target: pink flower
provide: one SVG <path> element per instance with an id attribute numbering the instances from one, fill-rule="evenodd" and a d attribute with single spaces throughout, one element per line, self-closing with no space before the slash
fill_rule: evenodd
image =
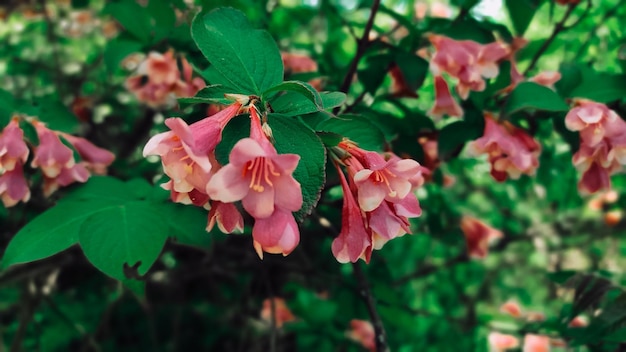
<path id="1" fill-rule="evenodd" d="M 318 64 L 313 59 L 308 56 L 300 54 L 284 52 L 281 52 L 281 56 L 283 63 L 285 72 L 288 74 L 306 73 L 317 72 L 318 70 Z M 321 90 L 323 81 L 319 78 L 315 78 L 307 82 L 310 84 L 317 90 Z"/>
<path id="2" fill-rule="evenodd" d="M 341 263 L 354 262 L 363 257 L 368 263 L 372 248 L 372 244 L 371 233 L 366 229 L 363 216 L 345 177 L 342 171 L 338 168 L 339 175 L 343 192 L 342 221 L 342 226 L 338 237 L 333 240 L 331 248 L 334 256 Z"/>
<path id="3" fill-rule="evenodd" d="M 410 86 L 399 67 L 394 63 L 389 71 L 389 73 L 392 79 L 392 83 L 391 92 L 392 96 L 397 97 L 409 97 L 414 98 L 418 97 L 417 93 Z"/>
<path id="4" fill-rule="evenodd" d="M 587 318 L 583 316 L 578 316 L 573 319 L 572 319 L 568 325 L 568 327 L 577 328 L 585 327 L 589 325 L 589 322 Z"/>
<path id="5" fill-rule="evenodd" d="M 179 80 L 175 82 L 175 86 L 174 91 L 177 97 L 191 97 L 195 95 L 198 91 L 206 86 L 204 80 L 198 77 L 192 78 L 193 70 L 191 66 L 185 58 L 181 58 L 181 63 L 183 70 L 182 75 L 184 80 Z"/>
<path id="6" fill-rule="evenodd" d="M 16 161 L 11 170 L 6 169 L 0 177 L 0 197 L 5 207 L 11 207 L 17 204 L 19 201 L 26 202 L 30 199 L 30 191 L 26 179 L 24 178 L 22 160 Z"/>
<path id="7" fill-rule="evenodd" d="M 274 254 L 281 254 L 285 256 L 292 252 L 298 244 L 300 236 L 298 226 L 292 213 L 277 207 L 272 215 L 266 218 L 257 218 L 252 229 L 253 245 L 259 257 L 263 260 L 263 252 Z"/>
<path id="8" fill-rule="evenodd" d="M 72 149 L 63 144 L 58 135 L 53 131 L 49 129 L 42 123 L 37 120 L 31 123 L 36 129 L 39 140 L 39 145 L 35 148 L 34 157 L 30 165 L 35 168 L 39 166 L 46 177 L 51 178 L 57 177 L 61 174 L 62 170 L 72 168 L 75 164 Z"/>
<path id="9" fill-rule="evenodd" d="M 463 111 L 459 104 L 455 101 L 451 94 L 448 86 L 446 82 L 443 77 L 439 76 L 435 76 L 435 105 L 429 110 L 428 114 L 434 117 L 438 118 L 444 115 L 460 117 L 463 116 Z"/>
<path id="10" fill-rule="evenodd" d="M 468 216 L 463 216 L 461 220 L 461 229 L 465 237 L 468 253 L 472 258 L 484 259 L 487 255 L 490 242 L 503 236 L 501 232 L 489 226 L 478 219 Z"/>
<path id="11" fill-rule="evenodd" d="M 574 108 L 567 113 L 565 120 L 565 124 L 568 129 L 574 131 L 580 131 L 581 141 L 591 147 L 593 147 L 602 141 L 610 130 L 618 128 L 624 131 L 626 128 L 623 121 L 614 111 L 609 109 L 606 105 L 583 99 L 578 99 Z M 619 124 L 610 129 L 606 127 L 615 123 Z"/>
<path id="12" fill-rule="evenodd" d="M 96 146 L 86 139 L 74 136 L 64 133 L 59 134 L 68 141 L 76 150 L 79 154 L 81 158 L 85 163 L 85 166 L 97 174 L 106 174 L 106 168 L 115 160 L 115 155 L 107 150 Z"/>
<path id="13" fill-rule="evenodd" d="M 148 58 L 139 65 L 138 72 L 141 75 L 146 75 L 150 83 L 171 85 L 176 83 L 180 76 L 175 57 L 173 51 L 168 51 L 165 55 L 155 52 L 149 53 Z"/>
<path id="14" fill-rule="evenodd" d="M 263 307 L 260 314 L 262 320 L 270 324 L 272 323 L 272 300 L 274 307 L 274 312 L 275 326 L 280 329 L 285 323 L 295 321 L 296 318 L 287 306 L 284 299 L 276 297 L 277 298 L 268 298 L 263 301 Z"/>
<path id="15" fill-rule="evenodd" d="M 347 337 L 352 340 L 360 344 L 366 349 L 371 352 L 376 352 L 375 331 L 373 325 L 368 321 L 364 320 L 352 319 L 350 322 L 350 329 L 347 333 Z"/>
<path id="16" fill-rule="evenodd" d="M 548 87 L 554 90 L 554 84 L 561 79 L 561 73 L 557 71 L 544 71 L 530 78 L 529 81 Z"/>
<path id="17" fill-rule="evenodd" d="M 550 347 L 550 341 L 549 337 L 545 336 L 530 334 L 526 334 L 524 338 L 523 352 L 549 352 L 551 348 Z"/>
<path id="18" fill-rule="evenodd" d="M 211 156 L 214 152 L 216 145 L 220 142 L 223 129 L 230 119 L 237 115 L 241 107 L 241 103 L 235 103 L 215 114 L 188 126 L 181 118 L 169 118 L 164 122 L 172 130 L 153 136 L 144 147 L 143 155 L 160 155 L 165 172 L 172 180 L 163 186 L 172 192 L 172 198 L 183 203 L 190 201 L 194 204 L 200 206 L 205 205 L 208 199 L 206 188 L 211 176 L 212 163 Z"/>
<path id="19" fill-rule="evenodd" d="M 519 341 L 517 337 L 511 335 L 498 333 L 499 332 L 491 332 L 488 336 L 488 340 L 489 348 L 490 352 L 501 352 L 519 347 Z"/>
<path id="20" fill-rule="evenodd" d="M 45 196 L 49 196 L 56 191 L 60 187 L 65 187 L 75 182 L 84 183 L 90 178 L 90 174 L 86 167 L 86 163 L 82 162 L 66 168 L 64 168 L 61 170 L 60 174 L 52 178 L 44 177 L 43 191 Z"/>
<path id="21" fill-rule="evenodd" d="M 499 310 L 500 312 L 505 313 L 515 318 L 519 318 L 522 317 L 523 313 L 522 314 L 522 309 L 518 302 L 514 300 L 510 300 L 501 305 L 501 306 Z"/>
<path id="22" fill-rule="evenodd" d="M 207 194 L 213 199 L 227 203 L 241 200 L 245 210 L 257 219 L 267 218 L 273 214 L 276 207 L 289 211 L 296 211 L 300 209 L 303 201 L 300 185 L 292 176 L 301 157 L 296 154 L 278 154 L 273 146 L 265 136 L 255 109 L 251 107 L 251 137 L 240 140 L 233 148 L 229 157 L 229 164 L 217 171 L 207 185 Z"/>
<path id="23" fill-rule="evenodd" d="M 541 147 L 538 143 L 523 130 L 507 122 L 500 124 L 493 119 L 490 114 L 485 114 L 485 129 L 482 137 L 469 144 L 469 150 L 471 154 L 476 155 L 486 153 L 489 157 L 489 161 L 492 165 L 491 175 L 498 181 L 504 181 L 508 176 L 515 179 L 519 178 L 521 174 L 533 175 L 539 164 L 538 159 Z"/>
<path id="24" fill-rule="evenodd" d="M 0 168 L 9 171 L 13 170 L 17 164 L 22 164 L 26 162 L 29 154 L 29 150 L 23 139 L 23 132 L 19 126 L 19 121 L 17 118 L 13 118 L 6 127 L 5 127 L 0 135 Z"/>
<path id="25" fill-rule="evenodd" d="M 239 211 L 233 203 L 224 203 L 217 201 L 212 202 L 209 214 L 209 219 L 207 227 L 207 232 L 211 231 L 215 224 L 217 224 L 219 229 L 224 233 L 232 233 L 234 232 L 243 233 L 244 228 L 243 217 Z"/>

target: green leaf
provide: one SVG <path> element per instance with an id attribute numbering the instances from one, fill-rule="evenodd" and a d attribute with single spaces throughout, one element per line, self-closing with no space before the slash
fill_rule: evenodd
<path id="1" fill-rule="evenodd" d="M 77 243 L 79 231 L 82 223 L 89 217 L 106 208 L 114 207 L 121 203 L 93 198 L 89 202 L 77 201 L 64 201 L 47 210 L 26 224 L 11 240 L 2 259 L 2 267 L 5 268 L 11 265 L 30 262 L 51 256 L 64 250 Z"/>
<path id="2" fill-rule="evenodd" d="M 395 56 L 395 61 L 403 75 L 406 82 L 412 90 L 416 90 L 421 87 L 429 69 L 429 63 L 422 58 L 414 54 L 398 51 Z"/>
<path id="3" fill-rule="evenodd" d="M 116 279 L 123 280 L 127 278 L 126 271 L 135 270 L 137 275 L 145 275 L 160 254 L 168 235 L 168 223 L 163 213 L 149 202 L 141 201 L 133 201 L 123 204 L 104 208 L 88 217 L 81 227 L 79 237 L 79 242 L 88 260 L 97 268 L 106 274 Z M 124 270 L 126 265 L 129 270 Z"/>
<path id="4" fill-rule="evenodd" d="M 555 87 L 559 93 L 563 97 L 571 97 L 571 93 L 582 81 L 582 75 L 581 71 L 577 65 L 573 64 L 562 64 L 559 69 L 559 71 L 561 74 L 561 79 L 555 83 Z"/>
<path id="5" fill-rule="evenodd" d="M 375 93 L 377 89 L 381 86 L 393 60 L 392 56 L 388 53 L 378 53 L 380 54 L 369 55 L 365 57 L 365 68 L 359 69 L 358 72 L 358 79 L 363 85 L 366 91 L 371 94 Z"/>
<path id="6" fill-rule="evenodd" d="M 527 0 L 504 0 L 515 31 L 518 36 L 522 36 L 528 27 L 533 18 L 537 8 Z"/>
<path id="7" fill-rule="evenodd" d="M 149 12 L 155 23 L 155 29 L 162 31 L 166 31 L 174 27 L 176 23 L 176 14 L 172 6 L 171 1 L 167 0 L 149 0 L 147 7 L 147 11 Z"/>
<path id="8" fill-rule="evenodd" d="M 101 13 L 110 15 L 115 19 L 123 26 L 125 30 L 144 43 L 148 42 L 151 36 L 151 28 L 152 26 L 146 9 L 133 0 L 125 0 L 117 2 L 108 2 Z"/>
<path id="9" fill-rule="evenodd" d="M 559 95 L 549 88 L 533 82 L 523 82 L 518 85 L 509 96 L 506 104 L 504 108 L 504 113 L 509 115 L 517 111 L 531 109 L 535 110 L 556 111 L 566 111 L 570 108 Z"/>
<path id="10" fill-rule="evenodd" d="M 609 74 L 599 73 L 597 74 L 587 75 L 583 78 L 582 83 L 571 92 L 569 96 L 574 97 L 585 98 L 602 103 L 606 103 L 622 99 L 626 97 L 626 74 L 615 75 Z"/>
<path id="11" fill-rule="evenodd" d="M 40 104 L 39 119 L 47 124 L 48 127 L 52 129 L 70 133 L 75 131 L 78 126 L 78 121 L 75 115 L 56 97 L 48 97 L 39 99 Z"/>
<path id="12" fill-rule="evenodd" d="M 0 89 L 0 125 L 5 126 L 8 124 L 14 112 L 15 108 L 15 103 L 12 94 L 7 91 Z"/>
<path id="13" fill-rule="evenodd" d="M 283 76 L 283 63 L 277 46 L 270 34 L 265 31 L 254 29 L 241 11 L 230 8 L 222 8 L 206 13 L 200 13 L 194 19 L 192 25 L 192 36 L 198 47 L 211 64 L 229 81 L 231 86 L 241 89 L 240 94 L 253 94 L 260 95 L 264 91 L 282 82 Z"/>
<path id="14" fill-rule="evenodd" d="M 298 120 L 288 116 L 277 114 L 268 114 L 268 124 L 272 129 L 277 151 L 281 154 L 291 153 L 298 154 L 301 158 L 293 176 L 301 185 L 303 196 L 303 207 L 295 214 L 297 219 L 301 220 L 312 211 L 319 199 L 321 190 L 325 181 L 326 151 L 321 141 L 313 131 Z M 230 152 L 236 143 L 241 139 L 249 136 L 250 120 L 247 115 L 242 115 L 231 120 L 224 130 L 222 142 L 216 147 L 216 158 L 223 165 L 227 164 Z"/>
<path id="15" fill-rule="evenodd" d="M 181 98 L 177 100 L 183 104 L 195 104 L 199 103 L 212 104 L 216 104 L 227 105 L 233 103 L 233 100 L 225 98 L 225 94 L 236 94 L 236 90 L 222 85 L 211 85 L 203 88 L 193 97 Z"/>
<path id="16" fill-rule="evenodd" d="M 132 180 L 128 182 L 124 182 L 116 178 L 108 176 L 93 176 L 85 183 L 72 189 L 64 196 L 63 201 L 83 201 L 97 199 L 114 202 L 119 201 L 128 201 L 137 199 L 137 195 L 134 191 L 140 186 L 135 184 L 136 181 Z"/>
<path id="17" fill-rule="evenodd" d="M 298 116 L 316 112 L 321 110 L 318 106 L 314 104 L 308 99 L 297 93 L 292 92 L 288 92 L 273 100 L 270 104 L 275 112 L 287 116 Z M 322 102 L 322 106 L 325 111 L 341 105 L 345 101 L 346 95 L 340 92 L 322 92 L 320 95 Z"/>
<path id="18" fill-rule="evenodd" d="M 382 150 L 385 143 L 385 139 L 381 130 L 367 119 L 362 116 L 356 115 L 341 115 L 340 117 L 336 117 L 322 122 L 316 126 L 316 131 L 333 132 L 346 137 L 357 143 L 362 148 L 368 150 L 378 151 Z"/>
<path id="19" fill-rule="evenodd" d="M 176 242 L 181 244 L 206 248 L 210 247 L 212 234 L 207 232 L 205 229 L 207 225 L 207 212 L 204 208 L 168 202 L 162 204 L 162 213 L 167 215 L 167 219 L 170 229 L 170 237 L 174 238 Z M 218 229 L 213 231 L 219 232 Z"/>
<path id="20" fill-rule="evenodd" d="M 271 93 L 279 92 L 284 91 L 294 92 L 300 94 L 308 99 L 314 104 L 321 109 L 323 108 L 323 103 L 320 95 L 318 91 L 313 88 L 310 84 L 304 82 L 298 81 L 286 81 L 266 90 L 263 94 L 263 96 L 266 97 Z"/>

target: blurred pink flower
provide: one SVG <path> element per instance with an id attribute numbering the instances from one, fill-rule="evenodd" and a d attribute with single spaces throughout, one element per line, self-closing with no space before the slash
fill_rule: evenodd
<path id="1" fill-rule="evenodd" d="M 504 181 L 507 176 L 515 179 L 519 178 L 521 174 L 533 175 L 539 164 L 538 158 L 542 147 L 530 136 L 523 130 L 507 122 L 499 123 L 494 120 L 490 114 L 485 113 L 485 129 L 482 137 L 470 143 L 468 147 L 471 155 L 487 154 L 489 157 L 489 162 L 492 164 L 491 171 L 492 176 L 498 181 Z"/>
<path id="2" fill-rule="evenodd" d="M 550 341 L 549 337 L 540 335 L 530 334 L 526 334 L 524 338 L 523 348 L 523 352 L 549 352 L 551 348 L 550 347 Z"/>
<path id="3" fill-rule="evenodd" d="M 459 117 L 463 116 L 463 110 L 451 95 L 448 85 L 442 76 L 435 76 L 435 80 L 434 84 L 435 90 L 435 105 L 428 111 L 428 115 L 438 118 L 444 115 Z"/>
<path id="4" fill-rule="evenodd" d="M 519 347 L 519 339 L 516 337 L 511 335 L 495 332 L 491 332 L 488 336 L 489 352 L 503 352 L 509 349 L 513 349 Z"/>
<path id="5" fill-rule="evenodd" d="M 39 139 L 39 145 L 35 148 L 34 157 L 30 165 L 35 168 L 39 167 L 47 178 L 53 178 L 57 177 L 61 174 L 62 170 L 71 168 L 76 164 L 73 155 L 73 151 L 61 141 L 57 133 L 47 128 L 44 123 L 37 121 L 33 121 L 32 124 L 35 128 Z"/>
<path id="6" fill-rule="evenodd" d="M 503 313 L 505 313 L 513 317 L 517 318 L 521 318 L 523 314 L 522 309 L 518 302 L 514 300 L 510 300 L 501 305 L 499 311 Z"/>
<path id="7" fill-rule="evenodd" d="M 367 350 L 371 352 L 375 352 L 377 348 L 375 340 L 376 338 L 375 331 L 373 326 L 370 321 L 355 319 L 350 320 L 350 328 L 347 333 L 347 337 L 352 340 L 358 343 Z"/>
<path id="8" fill-rule="evenodd" d="M 469 256 L 474 258 L 483 259 L 487 256 L 488 252 L 489 244 L 496 239 L 503 237 L 502 232 L 491 227 L 478 219 L 468 216 L 463 216 L 461 220 L 460 226 L 465 238 Z"/>
<path id="9" fill-rule="evenodd" d="M 13 170 L 19 164 L 24 164 L 27 160 L 29 153 L 28 147 L 23 139 L 23 132 L 19 126 L 19 121 L 17 118 L 13 118 L 9 123 L 2 131 L 0 135 L 0 168 L 9 171 Z"/>
<path id="10" fill-rule="evenodd" d="M 13 168 L 10 170 L 6 169 L 0 177 L 0 197 L 5 207 L 11 207 L 17 204 L 19 201 L 26 202 L 30 199 L 30 192 L 27 181 L 24 176 L 23 171 L 23 165 L 20 159 L 13 164 Z"/>
<path id="11" fill-rule="evenodd" d="M 86 139 L 74 136 L 64 133 L 58 133 L 75 148 L 87 168 L 96 174 L 105 174 L 107 167 L 115 160 L 115 155 L 111 152 L 105 149 L 96 146 Z"/>
<path id="12" fill-rule="evenodd" d="M 574 108 L 569 111 L 565 119 L 565 124 L 568 129 L 572 131 L 580 131 L 581 142 L 591 147 L 593 147 L 602 141 L 609 132 L 614 135 L 620 132 L 626 134 L 626 124 L 621 121 L 623 123 L 615 122 L 622 119 L 613 111 L 609 109 L 605 104 L 598 103 L 584 99 L 576 99 Z M 614 131 L 619 128 L 621 131 Z M 606 127 L 611 126 L 611 128 Z"/>
<path id="13" fill-rule="evenodd" d="M 296 320 L 296 318 L 287 306 L 283 298 L 276 297 L 274 298 L 269 298 L 264 300 L 262 309 L 260 315 L 261 319 L 269 324 L 273 323 L 272 322 L 272 300 L 274 305 L 274 311 L 275 327 L 280 328 L 286 323 L 291 322 Z"/>

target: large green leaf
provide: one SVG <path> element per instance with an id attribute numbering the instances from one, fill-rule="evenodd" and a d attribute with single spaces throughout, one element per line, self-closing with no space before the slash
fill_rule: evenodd
<path id="1" fill-rule="evenodd" d="M 203 54 L 215 68 L 230 82 L 230 86 L 241 89 L 240 94 L 259 94 L 283 81 L 283 66 L 281 57 L 277 46 L 270 34 L 262 30 L 254 29 L 242 12 L 231 8 L 221 8 L 210 12 L 198 14 L 192 24 L 192 37 Z"/>
<path id="2" fill-rule="evenodd" d="M 147 42 L 151 36 L 151 20 L 146 9 L 133 0 L 124 0 L 117 2 L 108 2 L 102 11 L 105 14 L 111 15 L 116 20 L 124 27 L 124 29 L 142 42 Z"/>
<path id="3" fill-rule="evenodd" d="M 549 88 L 533 82 L 523 82 L 518 85 L 509 96 L 506 104 L 504 108 L 504 113 L 509 114 L 522 110 L 532 109 L 533 110 L 556 111 L 566 111 L 570 108 L 559 95 Z"/>
<path id="4" fill-rule="evenodd" d="M 200 90 L 194 97 L 190 97 L 182 98 L 178 99 L 179 103 L 184 104 L 194 104 L 198 103 L 213 104 L 218 104 L 227 105 L 233 103 L 233 100 L 225 98 L 225 94 L 236 94 L 236 89 L 221 85 L 209 85 Z"/>
<path id="5" fill-rule="evenodd" d="M 362 116 L 356 115 L 343 115 L 339 117 L 329 119 L 320 123 L 316 127 L 316 131 L 333 132 L 349 138 L 358 143 L 361 148 L 369 150 L 381 151 L 385 143 L 384 135 L 378 127 Z"/>
<path id="6" fill-rule="evenodd" d="M 325 181 L 325 149 L 320 139 L 313 131 L 298 120 L 288 116 L 277 114 L 268 114 L 268 124 L 272 129 L 276 150 L 281 154 L 291 153 L 298 154 L 301 158 L 293 176 L 301 185 L 303 197 L 303 206 L 295 215 L 300 221 L 313 210 L 319 199 L 321 190 Z M 248 116 L 243 115 L 232 119 L 223 132 L 223 139 L 216 149 L 217 160 L 222 164 L 227 164 L 230 152 L 236 143 L 241 139 L 249 136 L 250 121 Z"/>
<path id="7" fill-rule="evenodd" d="M 211 242 L 212 234 L 206 232 L 207 218 L 207 212 L 204 208 L 179 204 L 171 202 L 161 204 L 162 212 L 167 215 L 167 220 L 171 231 L 170 236 L 178 243 L 186 245 L 202 247 L 206 248 L 210 246 Z"/>
<path id="8" fill-rule="evenodd" d="M 286 92 L 286 93 L 269 102 L 273 110 L 277 113 L 287 116 L 296 116 L 303 115 L 319 111 L 323 109 L 326 110 L 339 106 L 345 101 L 346 95 L 340 92 L 322 92 L 320 95 L 322 102 L 322 109 L 313 103 L 307 98 L 298 93 L 292 92 Z"/>
<path id="9" fill-rule="evenodd" d="M 104 208 L 97 212 L 90 215 L 80 228 L 79 243 L 89 261 L 97 268 L 106 274 L 122 281 L 127 278 L 125 267 L 136 269 L 137 275 L 145 275 L 148 270 L 158 257 L 168 236 L 168 224 L 164 214 L 149 202 L 141 201 L 133 201 L 122 204 Z"/>
<path id="10" fill-rule="evenodd" d="M 61 202 L 44 212 L 24 226 L 11 240 L 2 259 L 2 267 L 5 268 L 11 265 L 30 262 L 49 257 L 66 249 L 78 242 L 78 236 L 82 223 L 89 217 L 105 209 L 115 207 L 122 203 L 105 199 L 99 200 L 95 198 L 88 202 L 80 201 L 69 201 Z"/>
<path id="11" fill-rule="evenodd" d="M 528 27 L 533 18 L 536 11 L 536 7 L 528 0 L 504 0 L 515 31 L 518 36 L 522 36 Z"/>
<path id="12" fill-rule="evenodd" d="M 597 74 L 588 74 L 582 79 L 582 83 L 573 90 L 570 94 L 571 97 L 587 98 L 602 103 L 606 103 L 626 98 L 626 75 L 622 74 L 618 75 L 599 73 Z"/>

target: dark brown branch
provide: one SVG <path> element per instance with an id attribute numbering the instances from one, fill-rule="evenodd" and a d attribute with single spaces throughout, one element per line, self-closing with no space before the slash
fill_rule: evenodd
<path id="1" fill-rule="evenodd" d="M 359 286 L 360 292 L 366 304 L 375 332 L 376 352 L 388 352 L 389 348 L 387 344 L 387 338 L 383 323 L 377 311 L 376 305 L 367 279 L 363 272 L 359 262 L 355 262 L 353 265 L 353 272 Z"/>
<path id="2" fill-rule="evenodd" d="M 374 0 L 371 10 L 370 16 L 367 22 L 362 36 L 357 43 L 357 48 L 356 53 L 350 65 L 347 73 L 339 90 L 342 92 L 347 93 L 351 84 L 357 69 L 359 61 L 364 54 L 366 50 L 370 43 L 369 36 L 371 30 L 373 26 L 374 20 L 379 8 L 380 4 L 380 0 Z M 337 113 L 340 109 L 336 108 L 333 113 Z"/>
<path id="3" fill-rule="evenodd" d="M 569 18 L 577 5 L 575 4 L 570 4 L 567 9 L 563 17 L 556 25 L 553 31 L 548 39 L 544 42 L 540 48 L 535 54 L 532 59 L 530 65 L 526 69 L 523 74 L 525 76 L 535 67 L 538 61 L 543 54 L 554 40 L 559 33 L 565 29 L 571 27 L 566 27 L 565 23 Z"/>

